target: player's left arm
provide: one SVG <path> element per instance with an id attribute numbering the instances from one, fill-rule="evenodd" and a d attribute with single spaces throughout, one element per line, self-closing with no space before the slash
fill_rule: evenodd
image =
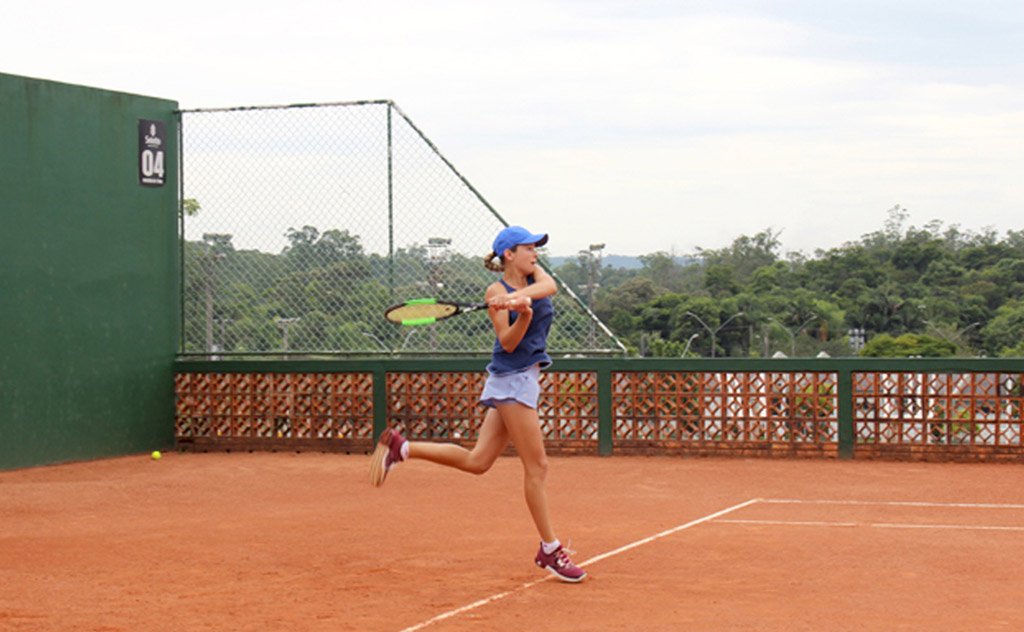
<path id="1" fill-rule="evenodd" d="M 553 277 L 540 267 L 536 266 L 533 274 L 534 282 L 526 287 L 515 291 L 508 294 L 509 299 L 514 299 L 520 297 L 527 297 L 532 300 L 536 300 L 552 296 L 557 293 L 557 285 Z"/>

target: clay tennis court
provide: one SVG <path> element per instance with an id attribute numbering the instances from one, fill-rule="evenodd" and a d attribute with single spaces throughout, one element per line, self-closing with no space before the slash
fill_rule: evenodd
<path id="1" fill-rule="evenodd" d="M 594 630 L 817 630 L 822 629 L 1007 630 L 1024 628 L 1019 569 L 1024 562 L 1024 506 L 1020 499 L 1021 469 L 1012 465 L 617 457 L 552 457 L 548 491 L 562 541 L 569 539 L 591 577 L 581 585 L 560 584 L 531 566 L 537 540 L 521 496 L 520 465 L 515 457 L 502 458 L 486 476 L 475 477 L 421 462 L 404 463 L 379 490 L 367 485 L 366 457 L 312 453 L 169 454 L 159 461 L 137 456 L 0 473 L 0 630 Z"/>

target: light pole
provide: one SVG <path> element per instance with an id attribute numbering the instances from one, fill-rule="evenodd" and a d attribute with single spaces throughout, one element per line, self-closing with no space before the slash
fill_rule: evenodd
<path id="1" fill-rule="evenodd" d="M 972 323 L 966 327 L 958 331 L 956 335 L 958 340 L 969 330 L 973 328 L 982 324 L 981 321 L 977 321 Z"/>
<path id="2" fill-rule="evenodd" d="M 214 344 L 215 351 L 226 351 L 226 325 L 233 323 L 233 319 L 213 316 L 213 323 L 219 326 L 219 344 Z"/>
<path id="3" fill-rule="evenodd" d="M 232 235 L 225 233 L 204 233 L 201 238 L 206 247 L 204 256 L 205 266 L 205 344 L 207 351 L 213 351 L 213 332 L 215 304 L 214 295 L 216 291 L 217 279 L 217 268 L 221 267 L 221 262 L 227 258 L 227 253 L 233 250 L 231 243 Z"/>
<path id="4" fill-rule="evenodd" d="M 399 353 L 403 352 L 407 344 L 413 335 L 420 332 L 422 329 L 414 327 L 405 335 L 399 349 Z"/>
<path id="5" fill-rule="evenodd" d="M 284 318 L 280 317 L 275 319 L 275 321 L 282 330 L 283 334 L 282 346 L 284 351 L 289 351 L 289 326 L 301 320 L 301 318 L 299 317 Z"/>
<path id="6" fill-rule="evenodd" d="M 593 313 L 593 302 L 595 291 L 600 285 L 600 274 L 602 254 L 606 244 L 602 243 L 590 244 L 587 251 L 581 251 L 581 253 L 586 255 L 588 263 L 587 304 L 588 309 Z M 596 331 L 596 325 L 592 314 L 590 320 L 589 341 L 589 345 L 592 349 L 595 345 Z"/>
<path id="7" fill-rule="evenodd" d="M 689 351 L 692 343 L 695 339 L 699 337 L 699 333 L 695 333 L 689 337 L 682 353 L 681 357 L 685 358 Z"/>
<path id="8" fill-rule="evenodd" d="M 709 326 L 696 314 L 690 311 L 686 311 L 685 314 L 694 318 L 711 334 L 711 357 L 714 358 L 716 354 L 716 338 L 717 332 L 721 330 L 730 322 L 734 319 L 745 314 L 746 313 L 742 311 L 731 316 L 727 320 L 720 324 L 717 328 L 713 329 Z"/>
<path id="9" fill-rule="evenodd" d="M 428 283 L 430 287 L 429 292 L 431 296 L 438 296 L 444 288 L 442 268 L 448 257 L 448 249 L 452 242 L 452 238 L 442 237 L 432 237 L 428 239 L 427 247 L 430 253 L 429 258 Z M 431 328 L 430 342 L 432 351 L 437 348 L 437 329 Z"/>
<path id="10" fill-rule="evenodd" d="M 214 323 L 215 299 L 214 299 L 218 263 L 227 257 L 224 253 L 210 251 L 205 259 L 206 263 L 205 296 L 205 333 L 206 347 L 207 351 L 213 351 L 214 341 L 214 334 L 213 329 Z"/>
<path id="11" fill-rule="evenodd" d="M 368 332 L 362 331 L 361 334 L 366 337 L 373 340 L 380 346 L 383 351 L 387 352 L 389 350 L 380 339 L 380 338 L 373 334 Z"/>
<path id="12" fill-rule="evenodd" d="M 791 341 L 791 352 L 790 357 L 795 357 L 795 335 L 802 331 L 807 324 L 818 318 L 818 314 L 812 314 L 810 318 L 809 318 L 796 329 L 796 334 L 792 332 L 779 321 L 772 317 L 768 317 L 768 320 L 774 322 L 782 328 L 789 337 Z"/>
<path id="13" fill-rule="evenodd" d="M 603 250 L 607 244 L 601 243 L 590 244 L 587 251 L 589 260 L 588 273 L 588 282 L 587 286 L 588 292 L 588 307 L 592 307 L 594 291 L 599 287 L 601 265 Z"/>
<path id="14" fill-rule="evenodd" d="M 447 258 L 448 248 L 452 242 L 452 238 L 440 237 L 432 237 L 428 239 L 427 247 L 429 251 L 429 274 L 428 282 L 432 292 L 436 292 L 443 288 L 443 282 L 441 279 L 441 266 Z"/>
<path id="15" fill-rule="evenodd" d="M 953 344 L 958 347 L 958 353 L 963 345 L 962 336 L 968 331 L 982 324 L 981 320 L 970 324 L 965 328 L 958 330 L 954 330 L 953 327 L 949 327 L 949 331 L 945 332 L 939 327 L 927 320 L 922 321 L 936 334 L 945 341 Z M 952 332 L 952 340 L 947 334 Z"/>

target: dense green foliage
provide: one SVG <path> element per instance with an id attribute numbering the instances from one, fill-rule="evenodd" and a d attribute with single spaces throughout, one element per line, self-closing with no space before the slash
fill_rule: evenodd
<path id="1" fill-rule="evenodd" d="M 933 223 L 921 228 L 904 228 L 907 213 L 898 206 L 890 211 L 885 227 L 846 245 L 809 256 L 798 253 L 780 254 L 779 232 L 770 229 L 736 238 L 730 246 L 681 259 L 662 252 L 644 255 L 641 269 L 601 267 L 596 252 L 587 249 L 554 270 L 635 354 L 650 356 L 767 357 L 780 353 L 790 356 L 850 356 L 1024 356 L 1024 231 L 974 233 Z M 473 330 L 437 326 L 427 333 L 396 330 L 381 318 L 382 305 L 426 294 L 454 300 L 477 300 L 495 276 L 482 267 L 478 258 L 446 252 L 442 259 L 423 245 L 397 250 L 393 259 L 363 251 L 359 237 L 341 229 L 321 231 L 309 226 L 287 232 L 288 245 L 280 254 L 235 250 L 230 235 L 209 234 L 200 242 L 184 243 L 186 275 L 183 291 L 186 351 L 258 352 L 275 349 L 320 351 L 413 350 L 465 351 L 487 349 L 493 335 L 486 319 L 466 320 Z M 552 349 L 586 348 L 569 333 L 594 331 L 580 310 L 562 309 L 552 333 Z M 851 345 L 850 330 L 864 330 L 860 344 Z"/>
<path id="2" fill-rule="evenodd" d="M 847 356 L 858 353 L 851 345 L 850 330 L 864 329 L 864 355 L 899 357 L 914 356 L 1024 356 L 1024 231 L 1010 231 L 1002 238 L 993 231 L 971 232 L 933 222 L 922 228 L 905 227 L 906 211 L 898 206 L 891 210 L 884 228 L 845 245 L 808 256 L 798 253 L 780 256 L 779 233 L 769 228 L 752 236 L 739 236 L 728 248 L 698 251 L 695 264 L 679 265 L 667 252 L 644 255 L 642 270 L 599 269 L 594 254 L 588 250 L 558 268 L 558 275 L 586 297 L 593 285 L 593 310 L 622 338 L 643 355 L 770 356 L 774 354 Z"/>
<path id="3" fill-rule="evenodd" d="M 233 248 L 231 235 L 207 234 L 202 241 L 184 243 L 185 277 L 183 290 L 185 350 L 190 352 L 215 351 L 254 353 L 267 351 L 350 352 L 429 349 L 456 351 L 472 350 L 491 337 L 487 319 L 466 319 L 459 330 L 448 327 L 402 331 L 383 320 L 383 308 L 397 300 L 429 295 L 462 300 L 478 296 L 495 277 L 477 262 L 456 254 L 446 255 L 443 275 L 424 245 L 396 251 L 393 259 L 364 252 L 359 237 L 338 229 L 321 231 L 306 225 L 287 234 L 289 245 L 279 254 Z"/>

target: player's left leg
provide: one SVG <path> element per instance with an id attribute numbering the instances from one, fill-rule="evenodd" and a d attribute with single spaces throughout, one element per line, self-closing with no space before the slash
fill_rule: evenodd
<path id="1" fill-rule="evenodd" d="M 586 577 L 586 572 L 572 563 L 567 550 L 558 541 L 551 521 L 546 489 L 546 478 L 548 470 L 548 463 L 541 430 L 536 410 L 519 402 L 507 402 L 496 405 L 524 466 L 524 496 L 542 541 L 535 559 L 536 564 L 565 582 L 580 582 Z"/>
<path id="2" fill-rule="evenodd" d="M 524 468 L 524 493 L 526 501 L 540 536 L 546 541 L 552 541 L 556 539 L 550 516 L 545 486 L 548 464 L 541 431 L 536 410 L 518 402 L 507 401 L 496 404 L 509 436 L 515 446 Z"/>

